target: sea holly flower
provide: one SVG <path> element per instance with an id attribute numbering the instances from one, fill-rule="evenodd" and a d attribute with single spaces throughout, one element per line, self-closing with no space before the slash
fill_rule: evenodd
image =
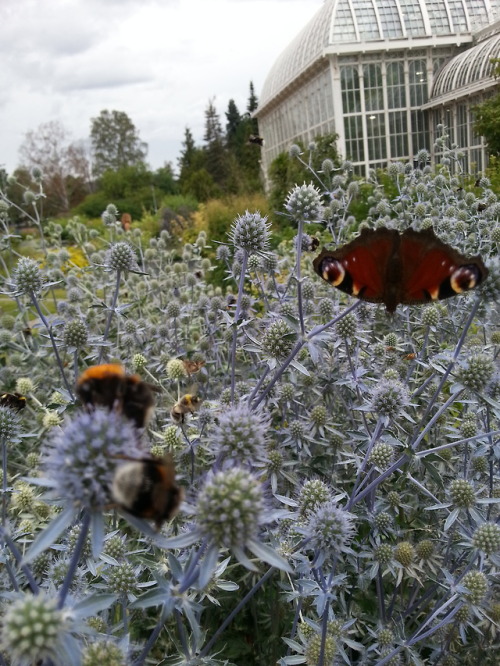
<path id="1" fill-rule="evenodd" d="M 311 184 L 303 184 L 302 186 L 296 185 L 293 190 L 289 193 L 285 203 L 285 208 L 291 219 L 297 222 L 301 221 L 306 222 L 317 222 L 322 219 L 323 211 L 323 207 L 319 190 Z"/>
<path id="2" fill-rule="evenodd" d="M 232 224 L 229 236 L 231 242 L 235 248 L 246 251 L 248 254 L 255 253 L 262 253 L 267 251 L 269 243 L 269 225 L 267 221 L 267 217 L 262 217 L 259 212 L 251 213 L 247 210 L 244 215 L 237 216 Z"/>
<path id="3" fill-rule="evenodd" d="M 262 484 L 248 471 L 239 467 L 233 467 L 210 474 L 198 494 L 195 511 L 197 526 L 191 532 L 168 540 L 164 543 L 165 547 L 179 547 L 189 545 L 200 539 L 206 545 L 207 551 L 205 557 L 206 567 L 214 571 L 220 551 L 228 549 L 242 565 L 251 570 L 258 570 L 244 551 L 248 549 L 255 557 L 285 571 L 291 571 L 289 564 L 269 546 L 263 543 L 259 537 L 262 525 L 271 520 L 271 516 L 266 513 Z M 208 575 L 205 570 L 203 576 Z"/>
<path id="4" fill-rule="evenodd" d="M 130 244 L 124 241 L 113 244 L 111 247 L 106 253 L 105 264 L 106 268 L 111 271 L 138 271 L 139 268 L 134 250 Z"/>
<path id="5" fill-rule="evenodd" d="M 101 509 L 110 502 L 110 491 L 117 462 L 120 457 L 140 458 L 143 454 L 137 445 L 137 434 L 131 422 L 116 413 L 101 409 L 95 409 L 91 413 L 81 412 L 75 418 L 66 421 L 63 427 L 57 430 L 49 441 L 44 451 L 41 466 L 46 473 L 47 481 L 57 496 L 89 510 Z"/>

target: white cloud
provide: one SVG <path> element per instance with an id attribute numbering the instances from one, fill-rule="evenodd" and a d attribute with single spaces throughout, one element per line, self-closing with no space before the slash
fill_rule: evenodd
<path id="1" fill-rule="evenodd" d="M 90 120 L 104 108 L 126 111 L 139 131 L 141 138 L 149 144 L 149 161 L 154 169 L 167 161 L 176 162 L 186 126 L 190 127 L 197 141 L 202 141 L 205 109 L 209 99 L 214 97 L 223 123 L 228 101 L 233 98 L 241 111 L 245 111 L 251 79 L 258 95 L 268 72 L 279 54 L 321 5 L 323 0 L 140 0 L 48 0 L 4 0 L 0 3 L 2 88 L 0 92 L 0 162 L 11 172 L 19 162 L 17 152 L 26 132 L 49 120 L 60 120 L 76 139 L 89 137 Z"/>

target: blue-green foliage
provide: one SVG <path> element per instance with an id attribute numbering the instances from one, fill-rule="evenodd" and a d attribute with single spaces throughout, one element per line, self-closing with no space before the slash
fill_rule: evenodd
<path id="1" fill-rule="evenodd" d="M 9 201 L 0 200 L 0 221 L 5 231 L 2 291 L 16 301 L 17 312 L 0 317 L 1 391 L 27 391 L 27 407 L 14 416 L 5 397 L 0 428 L 3 462 L 2 549 L 0 574 L 5 620 L 0 631 L 3 663 L 32 663 L 45 658 L 57 664 L 126 663 L 271 665 L 390 664 L 496 664 L 500 645 L 498 590 L 500 455 L 499 199 L 486 178 L 471 192 L 460 174 L 460 153 L 441 136 L 442 163 L 391 164 L 381 181 L 374 172 L 366 184 L 353 178 L 349 163 L 307 172 L 313 187 L 298 186 L 281 204 L 282 226 L 288 223 L 298 237 L 275 246 L 266 220 L 255 211 L 239 216 L 215 256 L 225 272 L 224 288 L 209 285 L 214 241 L 203 232 L 191 243 L 180 244 L 166 229 L 145 244 L 140 230 L 123 231 L 115 207 L 106 207 L 104 236 L 74 220 L 66 231 L 89 265 L 77 268 L 53 232 L 41 238 L 42 264 L 7 272 Z M 327 285 L 313 272 L 310 230 L 322 225 L 322 242 L 350 242 L 359 223 L 368 227 L 428 228 L 464 253 L 480 254 L 491 271 L 486 283 L 473 292 L 425 306 L 401 307 L 390 317 L 382 306 L 358 302 Z M 150 522 L 121 510 L 111 488 L 114 471 L 137 455 L 171 455 L 184 496 L 178 515 L 156 532 Z M 144 432 L 122 421 L 120 397 L 108 421 L 101 410 L 89 417 L 73 396 L 77 375 L 98 362 L 118 362 L 153 388 L 156 411 Z M 194 408 L 170 414 L 184 393 L 201 397 Z M 351 210 L 370 187 L 367 215 L 359 221 Z M 42 595 L 43 603 L 34 606 L 30 595 Z"/>

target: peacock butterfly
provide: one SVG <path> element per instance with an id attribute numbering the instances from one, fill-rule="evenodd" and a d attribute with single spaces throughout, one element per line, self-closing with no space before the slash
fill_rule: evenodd
<path id="1" fill-rule="evenodd" d="M 401 233 L 394 229 L 382 227 L 375 230 L 365 228 L 355 240 L 333 251 L 325 249 L 313 260 L 314 270 L 326 281 L 348 294 L 369 302 L 384 303 L 389 312 L 394 312 L 398 304 L 418 304 L 450 297 L 476 287 L 487 278 L 488 271 L 480 257 L 466 257 L 440 240 L 431 229 L 416 231 L 410 228 Z"/>

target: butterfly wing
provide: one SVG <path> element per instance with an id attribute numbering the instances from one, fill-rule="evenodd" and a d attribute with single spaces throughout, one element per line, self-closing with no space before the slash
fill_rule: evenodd
<path id="1" fill-rule="evenodd" d="M 387 273 L 391 274 L 395 286 L 399 284 L 399 268 L 396 260 L 400 238 L 398 231 L 385 228 L 381 228 L 376 230 L 364 229 L 356 239 L 344 246 L 332 251 L 324 249 L 320 255 L 316 257 L 313 263 L 315 271 L 324 279 L 334 286 L 348 294 L 369 302 L 384 302 L 388 308 L 392 310 L 392 298 L 387 292 Z"/>
<path id="2" fill-rule="evenodd" d="M 402 266 L 402 285 L 400 303 L 405 304 L 417 304 L 450 297 L 462 292 L 473 288 L 482 282 L 487 276 L 488 272 L 480 257 L 466 257 L 439 239 L 432 229 L 418 232 L 408 228 L 401 236 L 400 249 L 400 255 Z"/>

